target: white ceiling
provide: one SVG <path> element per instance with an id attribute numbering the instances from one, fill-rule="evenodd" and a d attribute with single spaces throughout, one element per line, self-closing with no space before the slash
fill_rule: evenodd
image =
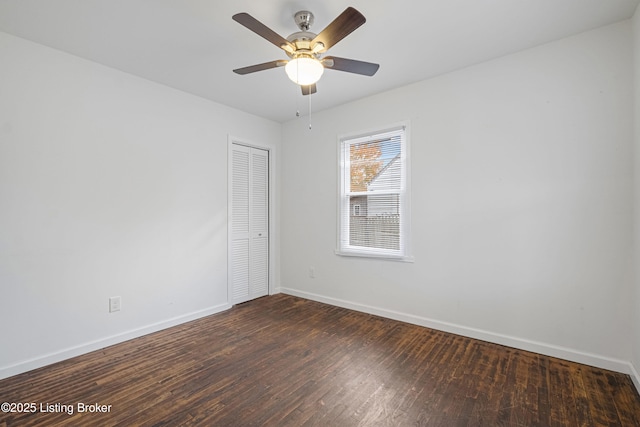
<path id="1" fill-rule="evenodd" d="M 298 10 L 311 10 L 316 18 L 311 31 L 318 33 L 348 6 L 354 6 L 368 19 L 366 23 L 330 50 L 329 54 L 381 64 L 380 70 L 372 78 L 328 69 L 318 84 L 318 93 L 311 97 L 313 111 L 317 111 L 484 61 L 631 17 L 640 0 L 287 0 L 0 0 L 0 30 L 27 39 L 272 120 L 283 122 L 294 118 L 297 109 L 304 114 L 308 111 L 308 97 L 302 97 L 299 88 L 288 80 L 282 67 L 240 77 L 232 69 L 278 59 L 286 59 L 284 52 L 231 19 L 234 13 L 247 12 L 284 37 L 298 30 L 291 16 Z"/>

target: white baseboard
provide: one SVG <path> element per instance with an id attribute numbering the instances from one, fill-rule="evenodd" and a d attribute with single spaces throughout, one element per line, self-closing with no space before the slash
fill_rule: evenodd
<path id="1" fill-rule="evenodd" d="M 640 378 L 630 362 L 599 355 L 583 352 L 573 349 L 500 334 L 431 319 L 386 309 L 366 305 L 283 287 L 280 289 L 282 293 L 329 304 L 362 312 L 426 327 L 468 337 L 545 355 L 626 374 L 631 376 L 637 389 L 640 393 Z"/>
<path id="2" fill-rule="evenodd" d="M 633 364 L 629 363 L 631 372 L 629 374 L 635 386 L 639 394 L 640 392 L 640 375 Z"/>
<path id="3" fill-rule="evenodd" d="M 269 295 L 273 295 L 278 294 L 282 292 L 282 288 L 279 286 L 270 290 L 270 291 Z"/>
<path id="4" fill-rule="evenodd" d="M 51 353 L 40 356 L 11 365 L 0 368 L 0 380 L 6 378 L 87 353 L 132 339 L 165 329 L 203 317 L 221 312 L 231 308 L 230 304 L 226 303 L 212 307 L 183 315 L 107 337 L 92 341 Z"/>

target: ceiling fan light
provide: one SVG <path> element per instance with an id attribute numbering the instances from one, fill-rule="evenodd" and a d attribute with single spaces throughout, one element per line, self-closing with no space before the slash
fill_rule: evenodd
<path id="1" fill-rule="evenodd" d="M 306 57 L 300 57 L 293 59 L 286 64 L 285 69 L 288 76 L 294 83 L 304 86 L 314 84 L 319 80 L 323 73 L 324 69 L 323 65 L 317 59 Z"/>

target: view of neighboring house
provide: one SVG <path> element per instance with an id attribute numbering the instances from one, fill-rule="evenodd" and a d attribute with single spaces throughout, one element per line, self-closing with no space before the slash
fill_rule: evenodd
<path id="1" fill-rule="evenodd" d="M 367 184 L 368 195 L 353 196 L 350 200 L 351 212 L 350 220 L 351 224 L 350 244 L 368 247 L 379 247 L 381 243 L 387 247 L 395 249 L 399 248 L 399 236 L 400 232 L 399 221 L 400 207 L 398 194 L 394 194 L 393 191 L 399 191 L 401 183 L 401 170 L 400 153 L 397 153 Z M 375 194 L 377 190 L 384 194 Z"/>
<path id="2" fill-rule="evenodd" d="M 401 180 L 401 173 L 400 154 L 396 154 L 380 171 L 367 185 L 367 191 L 371 192 L 395 190 L 400 190 Z M 399 194 L 385 194 L 381 195 L 369 195 L 366 201 L 367 205 L 367 216 L 386 216 L 399 215 L 400 211 L 399 200 Z"/>

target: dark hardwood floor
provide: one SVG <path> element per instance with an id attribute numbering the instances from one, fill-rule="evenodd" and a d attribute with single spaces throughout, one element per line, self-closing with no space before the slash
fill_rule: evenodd
<path id="1" fill-rule="evenodd" d="M 0 402 L 36 403 L 36 412 L 0 413 L 0 426 L 134 426 L 169 426 L 192 425 L 215 426 L 560 426 L 640 426 L 640 398 L 629 376 L 327 305 L 281 294 L 251 301 L 224 312 L 0 381 Z"/>

